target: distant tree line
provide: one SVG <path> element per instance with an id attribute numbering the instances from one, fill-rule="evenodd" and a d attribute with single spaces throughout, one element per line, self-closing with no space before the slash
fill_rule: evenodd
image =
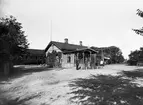
<path id="1" fill-rule="evenodd" d="M 97 55 L 97 59 L 100 60 L 101 60 L 103 56 L 106 57 L 110 58 L 107 63 L 110 64 L 123 63 L 124 62 L 124 58 L 122 54 L 122 52 L 120 48 L 115 46 L 111 46 L 109 47 L 100 47 L 102 48 L 96 47 L 90 47 L 93 48 L 93 49 L 98 51 Z"/>

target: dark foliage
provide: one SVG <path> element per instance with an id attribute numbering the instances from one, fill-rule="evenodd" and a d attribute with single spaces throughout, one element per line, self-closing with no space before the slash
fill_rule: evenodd
<path id="1" fill-rule="evenodd" d="M 128 79 L 125 79 L 121 76 L 102 75 L 101 75 L 97 75 L 99 76 L 92 76 L 91 78 L 87 79 L 78 79 L 72 82 L 71 83 L 69 86 L 72 87 L 73 91 L 73 92 L 69 93 L 74 95 L 71 99 L 70 97 L 70 101 L 73 102 L 83 105 L 143 105 L 143 87 L 139 87 L 134 83 L 130 83 L 132 82 Z"/>
<path id="2" fill-rule="evenodd" d="M 61 66 L 60 62 L 61 56 L 61 52 L 58 52 L 54 50 L 50 53 L 49 52 L 46 59 L 47 61 L 47 65 L 48 63 L 49 67 L 60 67 Z"/>
<path id="3" fill-rule="evenodd" d="M 139 61 L 143 62 L 143 59 L 141 60 L 138 59 L 143 57 L 143 50 L 141 49 L 139 50 L 137 50 L 130 53 L 129 57 L 128 64 L 132 65 L 136 65 L 138 61 Z M 133 29 L 133 30 L 135 33 L 143 36 L 143 27 L 139 29 Z M 142 18 L 143 18 L 143 11 L 139 9 L 137 9 L 137 13 L 136 14 Z"/>
<path id="4" fill-rule="evenodd" d="M 0 45 L 1 43 L 0 48 L 0 54 L 1 60 L 0 58 L 1 63 L 3 61 L 7 61 L 11 60 L 13 61 L 20 57 L 24 54 L 26 53 L 26 49 L 27 49 L 29 44 L 28 43 L 25 34 L 24 36 L 24 31 L 22 31 L 22 28 L 21 23 L 17 22 L 16 18 L 12 16 L 5 18 L 0 18 Z"/>
<path id="5" fill-rule="evenodd" d="M 143 36 L 143 28 L 139 29 L 134 29 L 132 30 L 136 32 L 135 33 Z M 139 9 L 137 9 L 137 13 L 136 14 L 142 18 L 143 18 L 143 11 Z"/>
<path id="6" fill-rule="evenodd" d="M 120 50 L 121 49 L 115 46 L 111 46 L 109 47 L 103 47 L 99 48 L 95 47 L 90 47 L 93 49 L 98 51 L 97 58 L 97 60 L 101 60 L 104 54 L 104 56 L 110 58 L 110 61 L 109 59 L 107 63 L 112 64 L 119 63 L 123 63 L 124 62 L 124 58 L 122 54 L 122 51 Z"/>
<path id="7" fill-rule="evenodd" d="M 138 15 L 143 18 L 143 11 L 142 11 L 139 9 L 137 9 L 137 15 Z"/>
<path id="8" fill-rule="evenodd" d="M 128 63 L 130 65 L 137 65 L 138 62 L 143 62 L 143 48 L 141 46 L 140 50 L 137 50 L 133 51 L 129 54 L 129 58 Z"/>
<path id="9" fill-rule="evenodd" d="M 120 50 L 121 49 L 115 46 L 112 46 L 108 48 L 110 53 L 111 58 L 110 61 L 112 63 L 123 63 L 124 62 L 124 58 L 122 54 L 122 51 Z"/>

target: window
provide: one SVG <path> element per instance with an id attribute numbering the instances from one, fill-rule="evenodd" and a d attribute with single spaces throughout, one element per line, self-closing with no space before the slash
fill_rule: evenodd
<path id="1" fill-rule="evenodd" d="M 71 61 L 71 56 L 67 56 L 67 63 L 70 63 Z"/>

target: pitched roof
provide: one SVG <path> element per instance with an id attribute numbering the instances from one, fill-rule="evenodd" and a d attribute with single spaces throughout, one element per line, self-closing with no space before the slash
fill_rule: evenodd
<path id="1" fill-rule="evenodd" d="M 28 49 L 27 52 L 34 55 L 43 55 L 44 54 L 44 50 L 36 49 Z"/>
<path id="2" fill-rule="evenodd" d="M 67 51 L 63 53 L 65 54 L 69 54 L 67 53 L 71 54 L 70 53 L 82 52 L 89 51 L 93 54 L 99 52 L 94 50 L 95 49 L 87 48 L 82 48 L 84 49 L 79 49 L 72 51 Z"/>
<path id="3" fill-rule="evenodd" d="M 51 41 L 46 48 L 45 51 L 46 52 L 52 44 L 54 45 L 62 51 L 71 51 L 79 49 L 88 48 L 87 46 L 76 45 L 74 44 L 65 43 L 61 42 Z"/>

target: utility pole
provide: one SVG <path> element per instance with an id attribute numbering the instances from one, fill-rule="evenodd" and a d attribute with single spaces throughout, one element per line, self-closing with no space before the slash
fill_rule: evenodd
<path id="1" fill-rule="evenodd" d="M 50 41 L 52 41 L 52 20 L 49 20 L 49 31 Z"/>

